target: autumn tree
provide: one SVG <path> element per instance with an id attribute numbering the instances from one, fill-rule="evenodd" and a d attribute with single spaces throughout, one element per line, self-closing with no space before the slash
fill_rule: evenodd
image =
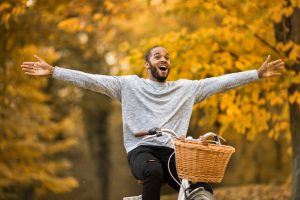
<path id="1" fill-rule="evenodd" d="M 40 4 L 35 4 L 37 1 L 19 1 L 2 1 L 0 4 L 0 27 L 1 37 L 0 41 L 1 45 L 0 54 L 1 86 L 0 135 L 1 139 L 0 164 L 1 171 L 0 176 L 0 199 L 34 199 L 43 194 L 50 191 L 56 193 L 60 193 L 70 191 L 78 186 L 77 181 L 67 173 L 72 164 L 61 155 L 74 146 L 77 142 L 69 127 L 72 115 L 65 115 L 59 118 L 52 108 L 52 99 L 48 91 L 49 85 L 48 79 L 37 79 L 24 76 L 21 72 L 19 66 L 25 60 L 32 59 L 33 54 L 38 54 L 46 57 L 47 61 L 53 63 L 60 59 L 60 55 L 50 44 L 57 38 L 53 38 L 53 29 L 51 25 L 56 24 L 60 21 L 51 14 L 52 9 L 56 2 L 47 4 L 50 9 L 48 13 L 38 9 Z"/>
<path id="2" fill-rule="evenodd" d="M 290 15 L 283 16 L 281 20 L 276 23 L 274 27 L 275 31 L 275 36 L 277 41 L 283 44 L 286 48 L 282 53 L 288 58 L 288 70 L 292 72 L 293 77 L 289 84 L 288 83 L 287 91 L 289 111 L 290 126 L 291 138 L 291 143 L 293 152 L 292 157 L 293 162 L 292 163 L 293 178 L 292 185 L 293 190 L 292 193 L 292 199 L 300 199 L 300 193 L 299 189 L 300 183 L 300 174 L 298 173 L 300 169 L 300 147 L 299 143 L 300 139 L 300 123 L 299 125 L 300 117 L 300 56 L 300 9 L 300 5 L 297 7 L 290 2 L 291 1 L 286 1 L 284 6 L 294 10 Z"/>
<path id="3" fill-rule="evenodd" d="M 46 78 L 42 79 L 29 78 L 21 74 L 18 65 L 25 60 L 31 60 L 33 54 L 37 53 L 52 64 L 69 67 L 93 73 L 110 74 L 115 75 L 133 73 L 143 75 L 143 56 L 147 48 L 156 45 L 165 45 L 170 51 L 173 62 L 170 80 L 181 78 L 198 79 L 251 69 L 257 69 L 268 54 L 274 58 L 283 58 L 287 64 L 288 71 L 283 77 L 269 79 L 215 96 L 198 105 L 195 110 L 199 118 L 193 119 L 203 132 L 212 130 L 227 135 L 239 133 L 251 140 L 257 140 L 266 135 L 276 141 L 284 139 L 292 142 L 294 173 L 299 166 L 299 117 L 299 19 L 299 2 L 286 0 L 274 3 L 266 0 L 242 2 L 235 0 L 229 2 L 196 0 L 184 1 L 179 0 L 145 1 L 136 0 L 128 1 L 111 0 L 99 1 L 74 0 L 70 1 L 29 1 L 14 0 L 0 2 L 0 71 L 0 133 L 0 169 L 0 181 L 1 195 L 29 193 L 28 198 L 46 191 L 61 192 L 69 191 L 77 186 L 77 182 L 69 176 L 65 176 L 71 163 L 61 158 L 61 152 L 65 152 L 76 143 L 70 129 L 75 127 L 74 118 L 78 119 L 80 112 L 71 112 L 79 109 L 83 111 L 87 135 L 93 153 L 99 169 L 98 176 L 102 181 L 102 199 L 108 199 L 110 159 L 109 137 L 106 133 L 106 124 L 107 116 L 110 111 L 110 101 L 100 95 L 89 92 L 84 92 L 73 87 Z M 293 175 L 294 200 L 300 197 L 296 190 L 299 180 L 299 175 Z M 261 145 L 268 145 L 262 141 Z M 67 187 L 57 187 L 63 185 Z"/>
<path id="4" fill-rule="evenodd" d="M 29 78 L 21 74 L 18 66 L 25 60 L 32 60 L 32 55 L 37 54 L 45 59 L 50 63 L 94 73 L 110 74 L 111 68 L 107 66 L 105 56 L 113 54 L 114 44 L 121 43 L 128 35 L 128 30 L 119 28 L 124 18 L 130 18 L 130 13 L 133 9 L 137 14 L 140 7 L 135 7 L 136 4 L 130 4 L 126 1 L 84 1 L 80 0 L 66 1 L 50 1 L 46 3 L 42 1 L 16 1 L 4 1 L 0 3 L 1 19 L 1 96 L 1 131 L 3 131 L 3 147 L 1 164 L 5 167 L 2 171 L 4 174 L 2 178 L 4 195 L 13 194 L 21 196 L 28 193 L 28 198 L 33 198 L 38 194 L 47 191 L 51 191 L 56 193 L 69 191 L 78 186 L 76 180 L 70 177 L 62 178 L 71 166 L 67 159 L 61 159 L 61 152 L 65 152 L 77 142 L 69 131 L 76 125 L 71 123 L 79 114 L 74 107 L 83 110 L 87 135 L 94 158 L 98 166 L 98 176 L 102 183 L 101 191 L 102 199 L 107 199 L 109 180 L 109 138 L 106 134 L 106 120 L 110 106 L 108 99 L 90 92 L 83 92 L 73 87 L 58 83 L 46 78 L 42 79 Z M 14 176 L 21 166 L 23 176 Z M 23 156 L 22 151 L 17 151 L 16 148 L 25 149 L 27 153 Z M 12 160 L 8 163 L 8 157 L 15 157 L 17 161 Z M 20 135 L 7 140 L 5 136 Z M 121 48 L 127 48 L 128 44 L 124 43 Z M 10 154 L 9 148 L 15 154 Z M 56 187 L 59 185 L 65 185 L 65 187 Z M 19 126 L 13 126 L 18 122 Z M 37 179 L 35 173 L 39 174 Z M 24 163 L 23 167 L 19 162 Z"/>
<path id="5" fill-rule="evenodd" d="M 269 79 L 218 95 L 214 96 L 197 106 L 194 110 L 201 113 L 198 122 L 204 131 L 214 130 L 223 134 L 239 133 L 247 136 L 248 139 L 256 139 L 261 134 L 265 134 L 276 140 L 284 138 L 292 143 L 293 177 L 293 199 L 300 199 L 299 182 L 300 178 L 299 173 L 299 137 L 300 133 L 299 120 L 300 95 L 299 88 L 299 57 L 300 53 L 299 38 L 299 1 L 280 1 L 274 2 L 265 0 L 259 1 L 247 1 L 242 3 L 238 1 L 189 1 L 171 0 L 166 2 L 169 7 L 168 14 L 175 16 L 183 28 L 179 31 L 173 31 L 167 34 L 147 40 L 141 41 L 139 47 L 142 51 L 137 48 L 131 51 L 131 56 L 127 59 L 134 65 L 142 65 L 142 61 L 138 60 L 146 49 L 154 45 L 165 45 L 169 50 L 173 59 L 173 67 L 171 71 L 171 79 L 185 78 L 198 79 L 222 75 L 228 73 L 253 69 L 258 69 L 269 53 L 273 59 L 281 58 L 286 62 L 287 72 L 282 77 Z"/>

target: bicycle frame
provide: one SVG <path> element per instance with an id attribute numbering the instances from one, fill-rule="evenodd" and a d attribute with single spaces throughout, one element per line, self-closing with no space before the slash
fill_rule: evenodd
<path id="1" fill-rule="evenodd" d="M 187 179 L 183 179 L 181 182 L 180 190 L 178 196 L 178 200 L 186 200 L 185 189 L 190 187 L 189 181 Z"/>

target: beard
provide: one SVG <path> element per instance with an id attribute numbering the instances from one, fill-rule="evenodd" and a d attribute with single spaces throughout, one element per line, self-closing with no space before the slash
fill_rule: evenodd
<path id="1" fill-rule="evenodd" d="M 152 76 L 160 82 L 164 82 L 167 78 L 169 74 L 170 70 L 170 68 L 167 69 L 167 75 L 165 76 L 160 76 L 158 71 L 156 67 L 154 66 L 149 62 L 149 65 L 151 66 L 149 66 L 151 74 L 152 74 Z"/>

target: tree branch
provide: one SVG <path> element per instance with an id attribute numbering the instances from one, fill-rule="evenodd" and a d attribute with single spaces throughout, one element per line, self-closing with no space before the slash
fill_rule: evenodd
<path id="1" fill-rule="evenodd" d="M 280 55 L 280 52 L 273 46 L 261 37 L 257 34 L 255 32 L 254 34 L 255 38 L 256 38 L 271 49 L 276 53 L 279 55 Z"/>

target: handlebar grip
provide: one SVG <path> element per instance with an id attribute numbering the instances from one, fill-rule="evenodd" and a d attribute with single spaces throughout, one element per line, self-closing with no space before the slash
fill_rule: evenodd
<path id="1" fill-rule="evenodd" d="M 135 135 L 133 136 L 138 137 L 142 137 L 150 134 L 147 132 L 138 132 L 133 134 Z"/>

